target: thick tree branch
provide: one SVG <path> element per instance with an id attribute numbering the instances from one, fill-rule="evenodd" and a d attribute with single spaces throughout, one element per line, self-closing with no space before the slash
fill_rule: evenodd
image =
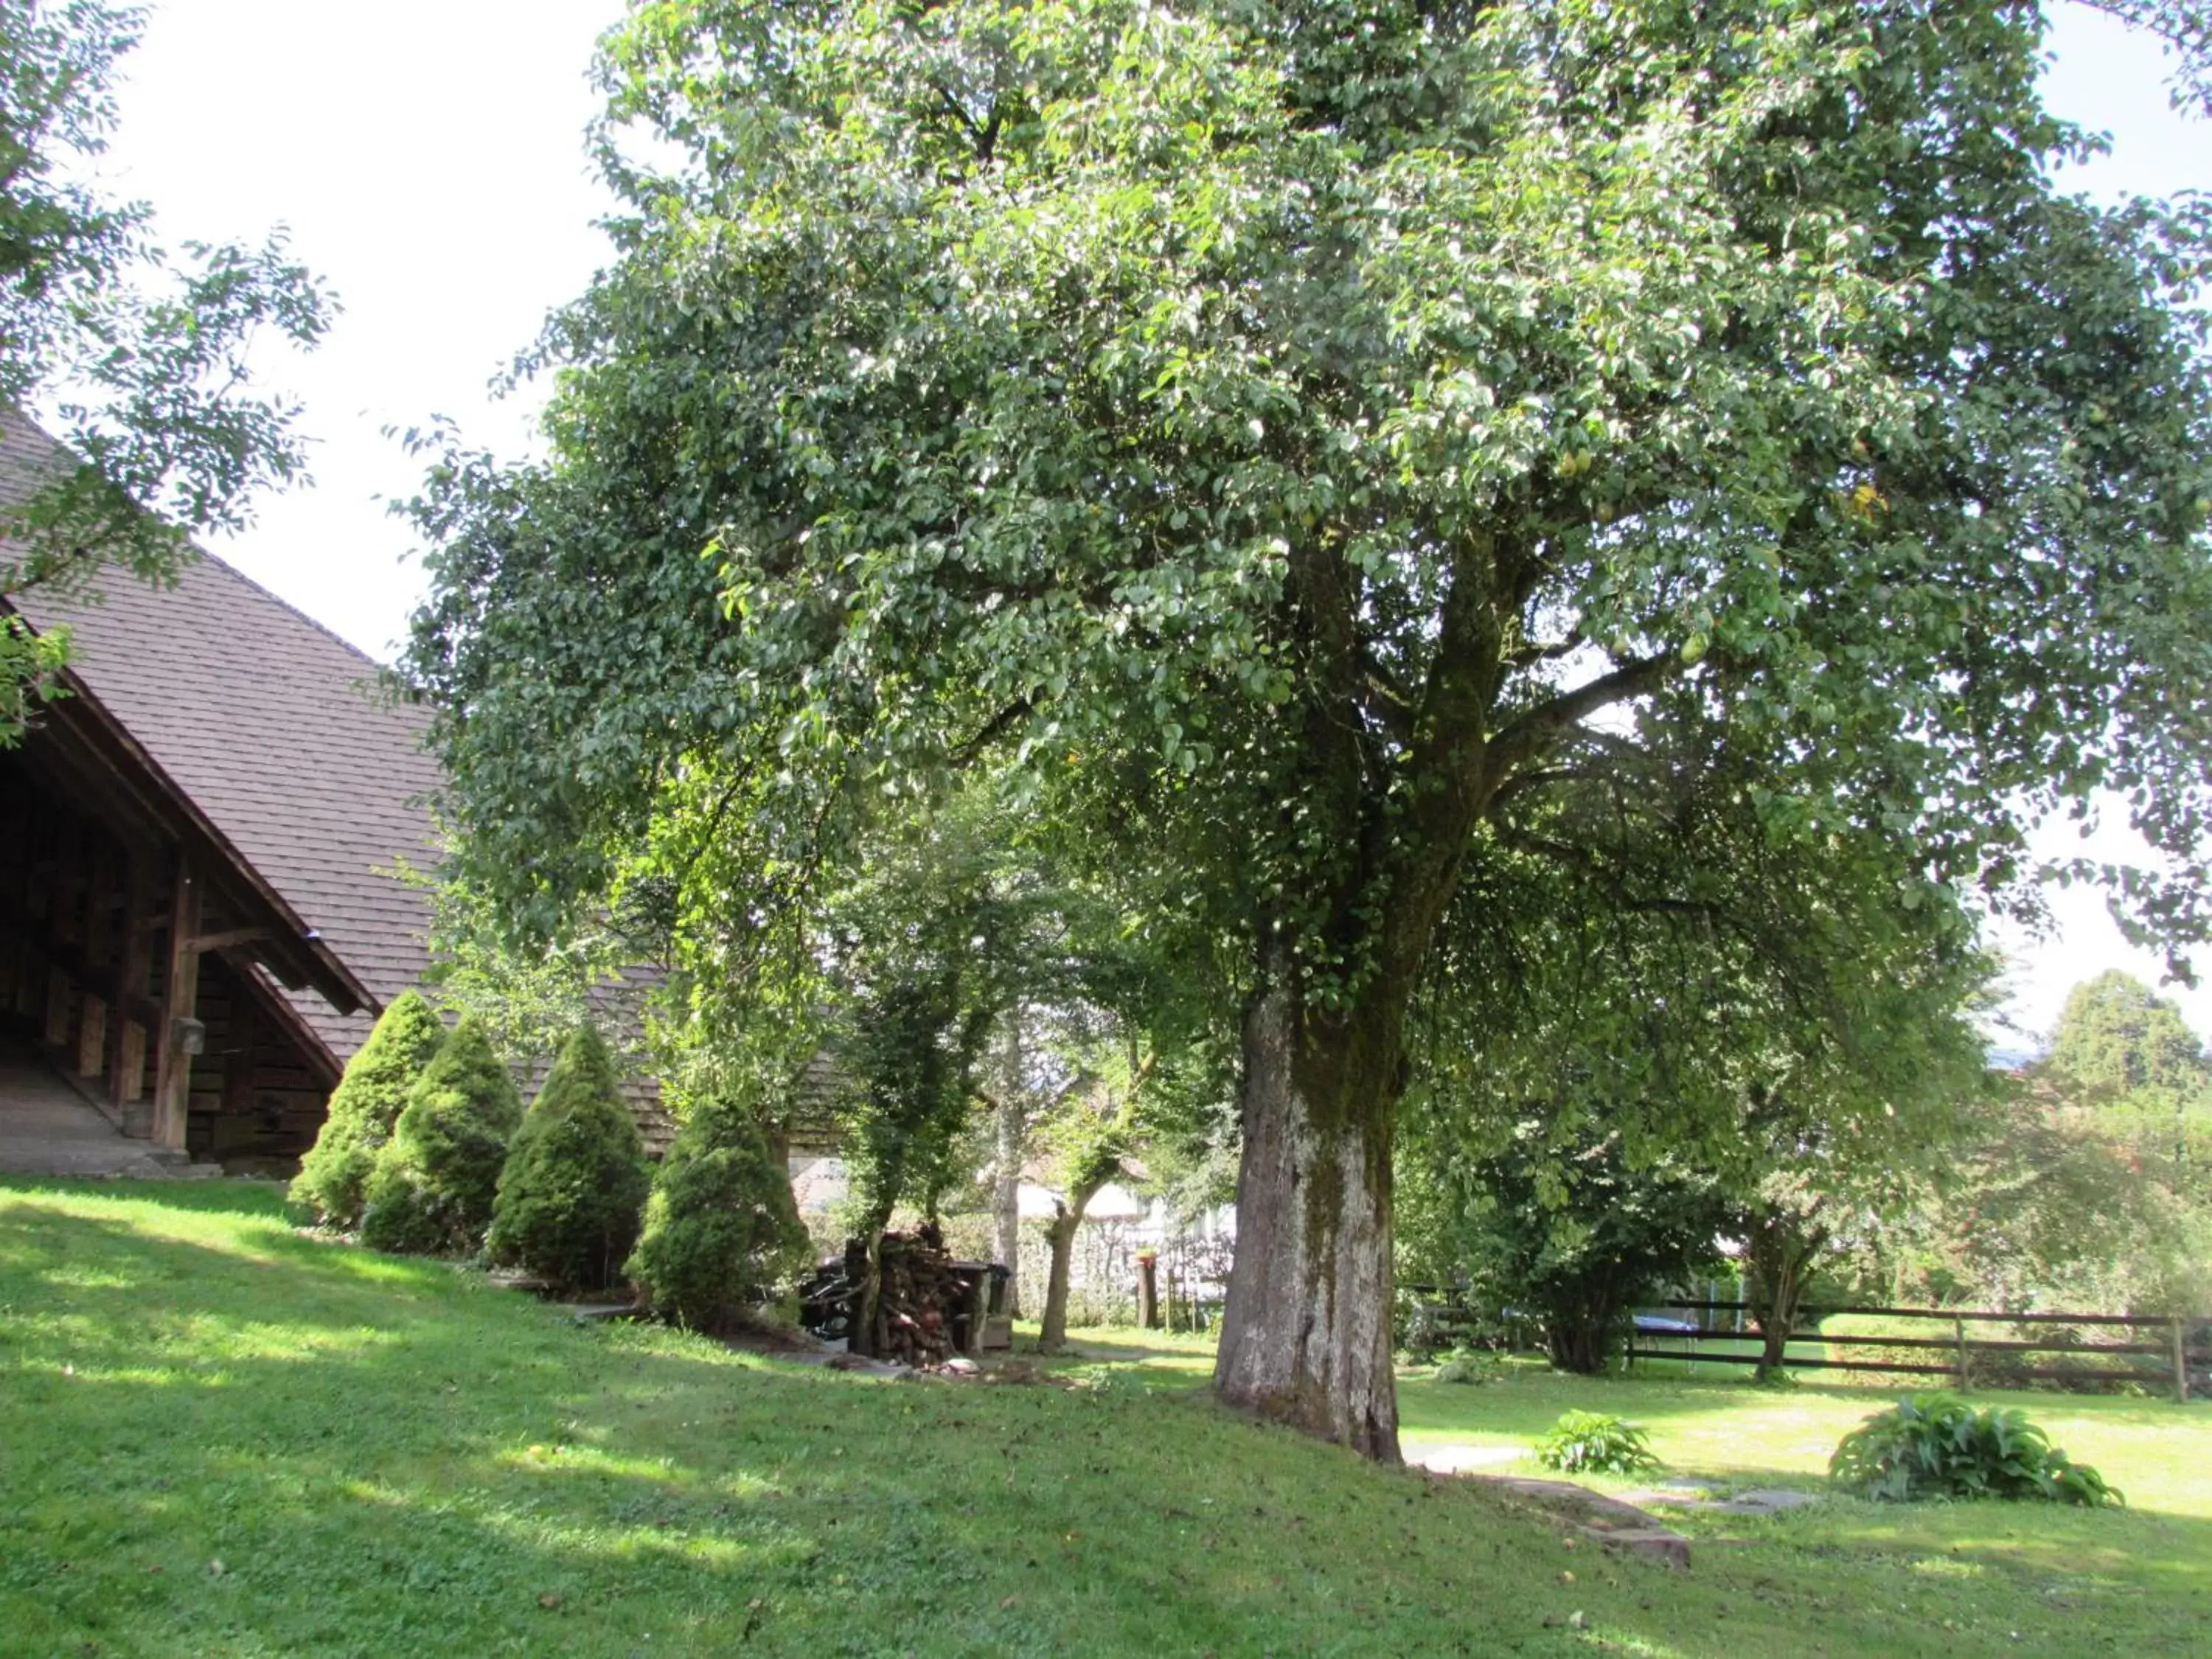
<path id="1" fill-rule="evenodd" d="M 979 125 L 951 91 L 940 83 L 932 82 L 933 88 L 944 105 L 968 134 L 978 161 L 987 164 L 992 161 L 1001 124 L 1000 113 L 995 100 L 990 117 L 986 123 Z"/>
<path id="2" fill-rule="evenodd" d="M 1294 547 L 1290 562 L 1290 592 L 1311 662 L 1310 689 L 1306 696 L 1304 744 L 1310 774 L 1320 787 L 1314 804 L 1322 808 L 1328 833 L 1334 844 L 1349 851 L 1360 844 L 1367 780 L 1367 736 L 1358 716 L 1368 701 L 1353 579 L 1342 559 L 1317 544 Z M 1355 858 L 1350 868 L 1335 873 L 1329 884 L 1337 889 L 1335 909 L 1341 912 L 1359 888 L 1364 875 Z"/>
<path id="3" fill-rule="evenodd" d="M 1529 667 L 1544 661 L 1557 660 L 1572 653 L 1586 643 L 1578 629 L 1571 631 L 1564 639 L 1547 642 L 1527 642 L 1506 654 L 1504 660 L 1507 668 L 1516 670 Z"/>
<path id="4" fill-rule="evenodd" d="M 1362 704 L 1381 728 L 1401 743 L 1411 742 L 1414 733 L 1416 709 L 1400 683 L 1376 659 L 1364 643 L 1359 649 Z"/>
<path id="5" fill-rule="evenodd" d="M 1451 583 L 1443 607 L 1440 632 L 1414 724 L 1402 808 L 1394 826 L 1396 845 L 1381 941 L 1382 994 L 1407 997 L 1455 886 L 1472 830 L 1485 805 L 1488 720 L 1504 673 L 1496 583 L 1501 562 L 1510 558 L 1488 531 L 1465 537 L 1453 552 Z"/>
<path id="6" fill-rule="evenodd" d="M 1677 659 L 1670 653 L 1634 659 L 1523 713 L 1499 732 L 1490 745 L 1485 781 L 1486 793 L 1493 796 L 1521 765 L 1546 755 L 1565 734 L 1595 713 L 1656 690 L 1674 669 Z"/>
<path id="7" fill-rule="evenodd" d="M 1566 766 L 1528 767 L 1506 779 L 1492 792 L 1485 811 L 1495 814 L 1516 799 L 1553 783 L 1612 781 L 1610 776 L 1581 767 Z"/>
<path id="8" fill-rule="evenodd" d="M 968 738 L 952 746 L 947 757 L 950 764 L 957 769 L 968 767 L 1018 720 L 1032 712 L 1033 705 L 1026 696 L 1017 700 L 995 714 L 980 728 Z"/>

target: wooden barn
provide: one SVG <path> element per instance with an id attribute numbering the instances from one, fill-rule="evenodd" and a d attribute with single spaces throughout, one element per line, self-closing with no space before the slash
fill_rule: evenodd
<path id="1" fill-rule="evenodd" d="M 202 557 L 167 591 L 115 575 L 99 605 L 64 605 L 34 590 L 0 602 L 40 633 L 67 625 L 74 642 L 67 696 L 49 705 L 18 747 L 0 750 L 0 1040 L 37 1048 L 132 1136 L 234 1170 L 283 1170 L 314 1139 L 332 1085 L 388 1000 L 423 978 L 427 904 L 395 872 L 433 861 L 427 798 L 439 775 L 419 745 L 422 712 L 379 691 L 374 662 L 216 558 Z M 0 406 L 0 495 L 22 499 L 56 452 L 51 440 L 15 412 Z"/>

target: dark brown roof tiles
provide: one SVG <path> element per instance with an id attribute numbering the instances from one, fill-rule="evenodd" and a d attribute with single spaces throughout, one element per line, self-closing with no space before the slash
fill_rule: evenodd
<path id="1" fill-rule="evenodd" d="M 441 781 L 435 763 L 419 746 L 426 714 L 379 691 L 374 661 L 218 559 L 204 555 L 184 571 L 173 590 L 157 590 L 119 573 L 103 583 L 104 604 L 60 604 L 34 590 L 10 600 L 36 629 L 71 628 L 74 672 L 382 1005 L 422 978 L 427 963 L 425 897 L 390 874 L 402 859 L 425 872 L 436 858 L 426 799 Z M 60 451 L 24 417 L 0 404 L 0 497 L 21 498 Z M 287 995 L 341 1062 L 365 1040 L 375 1011 L 340 1016 L 311 990 Z"/>

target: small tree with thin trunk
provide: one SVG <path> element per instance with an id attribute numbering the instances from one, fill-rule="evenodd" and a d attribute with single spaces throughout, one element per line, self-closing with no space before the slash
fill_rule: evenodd
<path id="1" fill-rule="evenodd" d="M 1117 1101 L 1103 1079 L 1094 1075 L 1080 1079 L 1065 1095 L 1053 1121 L 1045 1127 L 1044 1136 L 1054 1147 L 1062 1197 L 1054 1199 L 1054 1218 L 1043 1228 L 1049 1253 L 1047 1292 L 1038 1344 L 1044 1353 L 1058 1352 L 1065 1346 L 1073 1245 L 1091 1202 L 1098 1191 L 1121 1174 L 1132 1133 L 1127 1100 Z"/>
<path id="2" fill-rule="evenodd" d="M 325 1121 L 289 1189 L 291 1201 L 307 1206 L 323 1224 L 348 1230 L 358 1225 L 378 1153 L 389 1139 L 415 1085 L 447 1038 L 445 1028 L 422 994 L 410 989 L 390 1003 L 362 1046 L 353 1056 L 330 1100 Z"/>
<path id="3" fill-rule="evenodd" d="M 1787 1344 L 1801 1317 L 1806 1290 L 1831 1235 L 1820 1194 L 1795 1173 L 1778 1176 L 1763 1183 L 1748 1216 L 1744 1243 L 1745 1299 L 1762 1345 L 1754 1379 L 1763 1383 L 1773 1378 L 1785 1365 Z"/>

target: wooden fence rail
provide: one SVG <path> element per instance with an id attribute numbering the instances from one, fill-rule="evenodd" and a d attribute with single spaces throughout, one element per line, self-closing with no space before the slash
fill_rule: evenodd
<path id="1" fill-rule="evenodd" d="M 1821 1369 L 1951 1376 L 1962 1389 L 1972 1384 L 1977 1356 L 2112 1357 L 2124 1363 L 2112 1369 L 2064 1365 L 2000 1365 L 2001 1376 L 2087 1382 L 2124 1381 L 2171 1387 L 2178 1401 L 2189 1401 L 2193 1357 L 2202 1349 L 2212 1349 L 2212 1320 L 2191 1316 L 2051 1314 L 1841 1305 L 1805 1308 L 1800 1316 L 1815 1321 L 1840 1314 L 1935 1322 L 1951 1327 L 1943 1337 L 1793 1331 L 1784 1346 L 1783 1364 L 1791 1369 Z M 1694 1352 L 1690 1346 L 1700 1342 L 1758 1343 L 1759 1335 L 1747 1322 L 1751 1308 L 1745 1303 L 1677 1299 L 1651 1304 L 1667 1310 L 1738 1316 L 1730 1328 L 1656 1332 L 1631 1330 L 1627 1357 L 1698 1363 L 1756 1365 L 1757 1353 Z M 1967 1326 L 1989 1323 L 2030 1328 L 2039 1326 L 2157 1331 L 2159 1340 L 2094 1343 L 1969 1336 Z M 1924 1363 L 1913 1358 L 1850 1358 L 1791 1354 L 1789 1347 L 1809 1342 L 1832 1348 L 1870 1348 L 1947 1354 L 1942 1363 Z M 2129 1362 L 2143 1356 L 2162 1362 L 2152 1370 Z"/>

